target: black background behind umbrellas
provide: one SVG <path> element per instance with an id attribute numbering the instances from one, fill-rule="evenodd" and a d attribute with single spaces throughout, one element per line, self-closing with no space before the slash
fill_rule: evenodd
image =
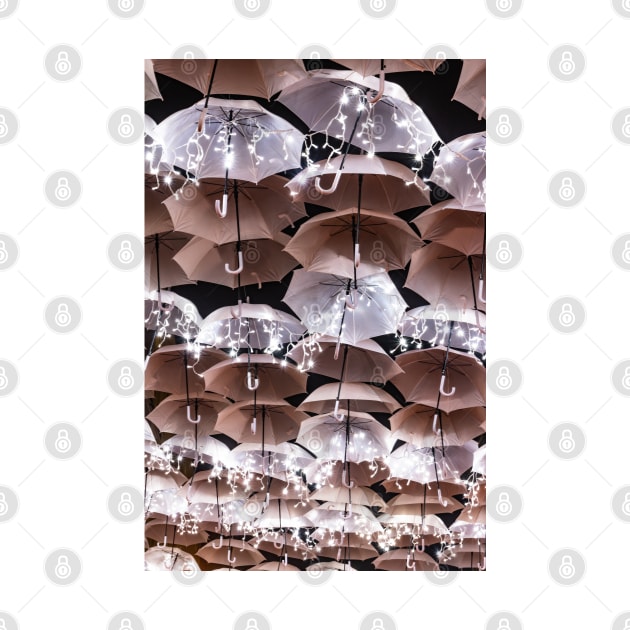
<path id="1" fill-rule="evenodd" d="M 452 100 L 462 68 L 463 61 L 449 58 L 435 73 L 416 71 L 386 74 L 386 80 L 399 84 L 407 93 L 410 99 L 422 109 L 444 144 L 460 136 L 485 130 L 487 121 L 478 119 L 478 115 L 459 102 Z M 197 103 L 202 98 L 197 90 L 172 78 L 155 73 L 163 100 L 156 99 L 145 102 L 145 113 L 158 124 L 175 112 Z M 197 307 L 202 318 L 218 308 L 236 304 L 236 290 L 217 284 L 199 282 L 195 285 L 182 285 L 172 288 L 178 294 L 191 300 Z M 246 287 L 251 303 L 261 303 L 291 313 L 291 309 L 282 301 L 292 277 L 292 272 L 280 282 L 263 283 L 261 290 L 255 285 Z M 254 100 L 271 112 L 284 118 L 304 134 L 310 132 L 305 124 L 281 103 L 239 94 L 221 95 L 213 94 L 213 98 L 219 96 Z M 409 265 L 403 270 L 389 271 L 390 277 L 410 309 L 427 304 L 423 298 L 404 287 Z M 310 393 L 323 384 L 337 381 L 320 375 L 313 374 L 308 376 L 307 387 L 308 393 L 288 398 L 289 402 L 296 406 Z M 301 224 L 317 214 L 331 210 L 306 202 L 307 216 L 283 231 L 292 237 Z M 378 152 L 380 157 L 401 163 L 410 168 L 418 167 L 411 154 Z M 431 190 L 431 204 L 437 203 L 451 196 L 432 182 L 426 181 Z M 388 352 L 393 351 L 397 344 L 394 334 L 374 338 Z M 433 166 L 433 154 L 426 154 L 419 176 L 429 179 Z M 420 206 L 396 214 L 408 222 L 417 217 L 427 206 Z M 384 389 L 403 405 L 405 400 L 393 385 L 386 383 Z M 312 149 L 310 156 L 313 162 L 328 158 L 328 152 Z M 314 69 L 323 67 L 344 69 L 339 65 L 327 60 L 318 60 Z M 370 562 L 353 561 L 353 568 L 374 570 Z M 389 429 L 388 414 L 372 414 Z M 231 448 L 237 444 L 227 436 L 215 435 Z M 314 145 L 322 146 L 324 141 L 324 134 L 314 134 Z M 298 168 L 278 174 L 290 179 L 298 173 Z M 384 491 L 380 485 L 375 487 L 386 500 L 396 495 Z M 145 345 L 148 350 L 152 337 L 149 330 L 145 335 Z M 455 515 L 444 515 L 447 527 L 455 519 Z M 361 153 L 360 149 L 351 145 L 348 153 Z M 485 433 L 476 440 L 481 444 L 485 444 Z M 207 570 L 205 563 L 200 560 L 200 567 Z M 313 62 L 305 60 L 306 70 L 310 69 L 308 64 Z M 302 167 L 306 166 L 307 159 L 303 158 Z M 433 148 L 438 152 L 440 145 L 436 144 Z M 292 561 L 302 568 L 303 563 Z M 395 448 L 403 442 L 397 442 Z M 416 227 L 409 223 L 416 232 Z"/>

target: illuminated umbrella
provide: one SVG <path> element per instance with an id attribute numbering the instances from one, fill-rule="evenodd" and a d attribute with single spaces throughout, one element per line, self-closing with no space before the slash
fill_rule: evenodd
<path id="1" fill-rule="evenodd" d="M 153 63 L 151 59 L 145 59 L 144 64 L 144 100 L 146 101 L 156 99 L 164 100 L 160 92 L 155 75 L 155 71 Z"/>
<path id="2" fill-rule="evenodd" d="M 301 571 L 298 567 L 289 563 L 285 564 L 281 559 L 276 561 L 264 562 L 258 565 L 252 567 L 247 571 Z"/>
<path id="3" fill-rule="evenodd" d="M 188 339 L 193 339 L 198 335 L 202 320 L 194 303 L 172 291 L 164 290 L 160 291 L 145 291 L 144 311 L 145 315 L 144 327 L 149 330 L 155 330 L 157 338 L 163 339 L 168 335 L 174 335 L 184 337 Z"/>
<path id="4" fill-rule="evenodd" d="M 215 310 L 202 321 L 197 339 L 198 342 L 221 348 L 228 348 L 235 351 L 242 348 L 261 349 L 268 350 L 272 352 L 279 349 L 284 344 L 297 341 L 306 332 L 306 328 L 298 319 L 281 310 L 273 308 L 265 304 L 242 303 L 236 306 L 226 306 Z"/>
<path id="5" fill-rule="evenodd" d="M 326 274 L 298 269 L 294 273 L 283 301 L 288 304 L 308 329 L 311 334 L 315 332 L 339 337 L 342 343 L 353 344 L 364 339 L 395 332 L 407 305 L 386 272 L 361 277 L 356 282 L 338 275 Z"/>
<path id="6" fill-rule="evenodd" d="M 227 211 L 228 178 L 248 181 L 256 183 L 271 175 L 301 166 L 301 155 L 304 136 L 284 119 L 269 112 L 256 102 L 249 100 L 240 100 L 209 98 L 174 113 L 159 124 L 155 131 L 162 148 L 161 162 L 173 168 L 178 167 L 195 179 L 216 178 L 225 177 L 224 201 L 220 204 L 223 216 Z"/>
<path id="7" fill-rule="evenodd" d="M 198 550 L 195 554 L 211 564 L 230 565 L 234 567 L 249 566 L 255 565 L 265 560 L 263 554 L 258 551 L 245 541 L 239 538 L 224 538 L 221 540 L 215 540 L 207 544 Z"/>
<path id="8" fill-rule="evenodd" d="M 486 132 L 480 132 L 461 136 L 443 146 L 434 162 L 433 169 L 430 180 L 451 194 L 463 206 L 470 209 L 477 208 L 481 211 L 485 211 L 486 151 Z"/>
<path id="9" fill-rule="evenodd" d="M 389 470 L 387 466 L 370 462 L 353 463 L 349 461 L 345 466 L 343 461 L 323 461 L 318 459 L 304 468 L 304 474 L 308 482 L 320 487 L 327 485 L 334 487 L 339 487 L 343 485 L 343 480 L 347 483 L 353 483 L 357 486 L 369 486 L 385 479 L 389 476 Z"/>
<path id="10" fill-rule="evenodd" d="M 312 493 L 310 497 L 313 500 L 336 503 L 342 503 L 346 502 L 350 499 L 352 504 L 368 506 L 374 508 L 385 509 L 387 504 L 378 493 L 368 487 L 357 486 L 351 489 L 352 491 L 349 496 L 348 489 L 343 487 L 331 487 L 326 485 Z"/>
<path id="11" fill-rule="evenodd" d="M 363 383 L 342 383 L 340 388 L 339 383 L 329 383 L 319 387 L 310 394 L 297 409 L 299 410 L 317 413 L 330 413 L 336 406 L 339 413 L 360 412 L 371 412 L 392 413 L 401 406 L 392 396 L 379 387 Z"/>
<path id="12" fill-rule="evenodd" d="M 152 547 L 145 552 L 144 557 L 144 568 L 148 571 L 162 570 L 173 571 L 181 571 L 185 576 L 189 575 L 193 575 L 200 570 L 198 564 L 192 555 L 177 547 L 166 546 L 162 547 Z"/>
<path id="13" fill-rule="evenodd" d="M 304 79 L 293 84 L 282 91 L 278 100 L 304 121 L 311 131 L 326 133 L 326 145 L 338 153 L 338 149 L 329 144 L 330 139 L 342 140 L 364 149 L 372 154 L 377 151 L 388 152 L 411 153 L 420 159 L 439 139 L 437 133 L 420 107 L 410 99 L 404 89 L 397 84 L 342 70 L 321 69 L 312 72 Z"/>
<path id="14" fill-rule="evenodd" d="M 372 75 L 380 75 L 381 72 L 392 73 L 411 71 L 427 71 L 434 73 L 439 66 L 444 62 L 444 59 L 404 59 L 398 60 L 376 59 L 334 59 L 335 62 L 347 67 L 365 77 Z"/>

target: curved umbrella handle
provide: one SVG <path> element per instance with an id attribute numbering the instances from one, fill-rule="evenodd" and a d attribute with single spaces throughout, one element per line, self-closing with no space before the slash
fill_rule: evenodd
<path id="1" fill-rule="evenodd" d="M 251 272 L 257 281 L 257 285 L 259 290 L 263 289 L 262 288 L 262 283 L 259 274 L 255 272 Z"/>
<path id="2" fill-rule="evenodd" d="M 200 133 L 203 131 L 204 124 L 204 120 L 207 112 L 208 107 L 204 107 L 201 112 L 197 127 L 197 132 Z"/>
<path id="3" fill-rule="evenodd" d="M 374 104 L 378 102 L 382 97 L 384 92 L 385 74 L 384 70 L 381 68 L 379 75 L 379 90 L 373 98 L 367 97 L 367 99 L 370 104 Z"/>
<path id="4" fill-rule="evenodd" d="M 355 487 L 355 485 L 354 481 L 350 481 L 350 483 L 348 483 L 347 478 L 347 472 L 345 468 L 344 469 L 342 473 L 342 485 L 346 487 L 347 488 L 351 489 Z"/>
<path id="5" fill-rule="evenodd" d="M 354 247 L 354 264 L 355 268 L 358 268 L 360 264 L 360 247 L 359 243 L 356 243 Z"/>
<path id="6" fill-rule="evenodd" d="M 255 435 L 256 433 L 256 419 L 255 415 L 252 419 L 251 426 L 251 431 L 252 435 Z"/>
<path id="7" fill-rule="evenodd" d="M 485 571 L 486 569 L 486 559 L 484 556 L 483 561 L 483 563 L 477 563 L 478 569 L 481 571 Z"/>
<path id="8" fill-rule="evenodd" d="M 247 373 L 247 386 L 248 390 L 252 391 L 256 390 L 259 386 L 259 379 L 256 377 L 254 377 L 254 373 L 252 369 L 249 369 Z"/>
<path id="9" fill-rule="evenodd" d="M 228 548 L 227 561 L 231 564 L 235 563 L 236 559 L 233 555 L 232 552 L 231 548 Z"/>
<path id="10" fill-rule="evenodd" d="M 294 228 L 295 227 L 290 217 L 287 213 L 281 213 L 276 216 L 279 218 L 285 218 L 289 224 L 291 228 Z"/>
<path id="11" fill-rule="evenodd" d="M 478 295 L 478 297 L 479 301 L 485 304 L 486 300 L 483 294 L 484 294 L 484 286 L 485 282 L 481 277 L 479 280 Z"/>
<path id="12" fill-rule="evenodd" d="M 281 549 L 284 545 L 283 541 L 273 541 L 273 544 L 274 548 L 279 549 Z"/>
<path id="13" fill-rule="evenodd" d="M 200 414 L 197 414 L 197 416 L 195 420 L 191 415 L 191 405 L 187 405 L 187 418 L 189 422 L 197 424 L 199 423 L 201 418 Z"/>
<path id="14" fill-rule="evenodd" d="M 339 183 L 341 175 L 341 170 L 338 170 L 335 175 L 335 177 L 331 186 L 328 190 L 321 187 L 320 183 L 321 179 L 321 176 L 316 176 L 314 184 L 315 188 L 320 194 L 325 195 L 331 194 L 335 192 Z"/>
<path id="15" fill-rule="evenodd" d="M 238 267 L 234 270 L 231 269 L 229 264 L 225 262 L 225 271 L 230 274 L 235 275 L 239 274 L 243 271 L 244 263 L 242 250 L 237 252 L 238 258 Z"/>
<path id="16" fill-rule="evenodd" d="M 438 499 L 440 503 L 441 504 L 445 507 L 446 507 L 448 503 L 447 501 L 443 499 L 442 494 L 441 488 L 438 488 Z"/>
<path id="17" fill-rule="evenodd" d="M 450 392 L 446 392 L 444 388 L 446 375 L 444 372 L 441 377 L 440 386 L 439 390 L 441 394 L 447 397 L 451 396 L 455 393 L 456 389 L 457 388 L 453 387 L 452 388 Z"/>
<path id="18" fill-rule="evenodd" d="M 406 565 L 407 569 L 410 569 L 415 570 L 415 560 L 412 559 L 411 553 L 408 553 L 407 556 L 406 561 Z M 411 560 L 411 565 L 410 563 Z"/>
<path id="19" fill-rule="evenodd" d="M 341 547 L 342 546 L 338 547 L 337 557 L 336 558 L 337 562 L 340 562 L 342 549 Z"/>
<path id="20" fill-rule="evenodd" d="M 288 554 L 289 553 L 285 552 L 284 557 L 282 561 L 282 564 L 285 566 L 289 565 L 288 564 Z"/>
<path id="21" fill-rule="evenodd" d="M 165 535 L 163 541 L 163 543 L 158 543 L 155 545 L 159 548 L 164 548 L 167 544 L 167 535 Z"/>
<path id="22" fill-rule="evenodd" d="M 227 215 L 228 196 L 227 193 L 223 193 L 222 201 L 218 200 L 219 199 L 215 200 L 215 210 L 219 218 L 225 218 Z"/>
<path id="23" fill-rule="evenodd" d="M 439 435 L 440 431 L 438 426 L 439 418 L 439 414 L 437 411 L 434 413 L 433 420 L 433 432 L 435 435 Z"/>
<path id="24" fill-rule="evenodd" d="M 337 399 L 335 402 L 335 406 L 332 415 L 337 421 L 341 422 L 345 419 L 343 418 L 345 417 L 343 413 L 339 413 L 339 409 L 340 401 Z"/>
<path id="25" fill-rule="evenodd" d="M 421 545 L 419 550 L 422 552 L 424 552 L 425 548 L 425 543 L 424 536 L 422 536 L 421 539 Z"/>
<path id="26" fill-rule="evenodd" d="M 212 548 L 217 549 L 221 548 L 222 546 L 223 539 L 223 535 L 220 535 L 220 537 L 218 541 L 219 544 L 215 544 L 217 543 L 217 540 L 212 541 L 210 544 Z"/>

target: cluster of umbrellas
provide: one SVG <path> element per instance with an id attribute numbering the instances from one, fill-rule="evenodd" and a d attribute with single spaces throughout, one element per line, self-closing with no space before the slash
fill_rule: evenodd
<path id="1" fill-rule="evenodd" d="M 185 84 L 203 98 L 154 122 L 147 119 L 145 186 L 145 324 L 146 334 L 145 507 L 145 566 L 162 570 L 435 570 L 485 570 L 485 132 L 468 133 L 444 143 L 425 112 L 389 74 L 404 72 L 437 73 L 442 60 L 337 60 L 313 71 L 297 60 L 172 60 L 148 60 L 145 69 L 145 98 L 154 101 L 174 85 Z M 464 60 L 454 97 L 485 118 L 485 62 Z M 251 300 L 273 286 L 284 287 L 281 300 Z M 436 190 L 449 199 L 431 204 Z"/>

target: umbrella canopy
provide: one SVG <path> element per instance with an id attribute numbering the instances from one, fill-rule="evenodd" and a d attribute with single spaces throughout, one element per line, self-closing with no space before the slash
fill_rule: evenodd
<path id="1" fill-rule="evenodd" d="M 216 421 L 218 412 L 227 406 L 227 401 L 223 398 L 214 394 L 204 393 L 198 397 L 186 399 L 186 395 L 178 394 L 173 394 L 164 399 L 147 417 L 161 432 L 172 433 L 182 433 L 193 428 L 193 422 L 199 421 L 197 428 L 199 435 L 208 435 L 219 432 L 215 428 Z"/>
<path id="2" fill-rule="evenodd" d="M 313 484 L 317 487 L 328 485 L 332 487 L 341 487 L 344 482 L 357 486 L 368 486 L 388 478 L 389 470 L 387 466 L 365 462 L 357 463 L 338 461 L 317 460 L 304 468 L 304 474 L 308 482 Z"/>
<path id="3" fill-rule="evenodd" d="M 170 193 L 167 195 L 168 187 L 163 185 L 155 186 L 155 177 L 150 175 L 145 175 L 144 217 L 144 235 L 148 236 L 160 233 L 174 231 L 173 222 L 167 208 L 164 203 Z"/>
<path id="4" fill-rule="evenodd" d="M 156 331 L 160 337 L 165 338 L 167 334 L 175 335 L 189 339 L 194 339 L 198 334 L 202 320 L 196 307 L 192 301 L 168 290 L 159 291 L 145 291 L 145 317 L 144 324 L 146 329 Z"/>
<path id="5" fill-rule="evenodd" d="M 194 88 L 203 94 L 226 94 L 256 96 L 267 99 L 295 82 L 305 78 L 307 74 L 301 61 L 289 59 L 282 60 L 214 59 L 153 59 L 153 66 L 155 71 L 180 81 Z"/>
<path id="6" fill-rule="evenodd" d="M 272 499 L 267 507 L 262 509 L 262 513 L 254 520 L 253 525 L 258 528 L 273 528 L 294 527 L 299 528 L 304 527 L 308 527 L 312 524 L 306 514 L 312 509 L 312 505 L 303 505 L 290 500 L 276 499 Z"/>
<path id="7" fill-rule="evenodd" d="M 159 139 L 162 149 L 161 163 L 182 169 L 195 179 L 222 177 L 257 182 L 276 173 L 301 166 L 301 155 L 304 136 L 284 119 L 269 112 L 255 101 L 209 98 L 173 114 L 160 123 L 154 132 Z"/>
<path id="8" fill-rule="evenodd" d="M 312 493 L 310 498 L 313 500 L 336 503 L 351 503 L 354 505 L 362 505 L 374 508 L 385 509 L 387 506 L 386 502 L 373 490 L 367 487 L 358 486 L 351 489 L 343 487 L 331 487 L 327 485 Z"/>
<path id="9" fill-rule="evenodd" d="M 394 377 L 392 381 L 407 401 L 420 403 L 433 408 L 438 408 L 448 413 L 460 409 L 485 406 L 485 367 L 472 355 L 439 346 L 432 348 L 408 351 L 398 356 L 396 360 L 405 373 Z"/>
<path id="10" fill-rule="evenodd" d="M 454 95 L 452 99 L 462 103 L 478 114 L 479 119 L 486 118 L 486 59 L 464 59 L 462 69 Z"/>
<path id="11" fill-rule="evenodd" d="M 255 566 L 251 567 L 248 571 L 301 571 L 298 567 L 289 563 L 285 564 L 281 559 L 276 561 L 265 562 Z"/>
<path id="12" fill-rule="evenodd" d="M 481 311 L 448 309 L 441 302 L 438 308 L 428 305 L 407 311 L 399 326 L 400 334 L 418 341 L 425 341 L 433 345 L 446 345 L 450 335 L 450 343 L 451 347 L 465 351 L 471 351 L 483 355 L 486 351 L 486 316 Z M 451 321 L 453 324 L 451 333 Z"/>
<path id="13" fill-rule="evenodd" d="M 438 569 L 438 565 L 430 555 L 421 551 L 401 549 L 395 549 L 382 554 L 373 561 L 375 568 L 380 570 L 397 571 L 411 570 L 430 571 Z"/>
<path id="14" fill-rule="evenodd" d="M 345 414 L 345 419 L 341 422 L 330 414 L 318 415 L 303 421 L 300 426 L 297 438 L 297 443 L 301 444 L 322 459 L 348 461 L 354 462 L 371 461 L 378 457 L 385 457 L 391 450 L 395 442 L 389 430 L 367 413 L 353 412 Z"/>
<path id="15" fill-rule="evenodd" d="M 416 404 L 412 404 L 398 411 L 390 417 L 392 437 L 422 447 L 440 446 L 442 439 L 446 445 L 462 445 L 485 432 L 480 425 L 485 419 L 485 409 L 481 407 L 468 408 L 453 412 L 449 414 L 436 412 L 435 408 Z"/>
<path id="16" fill-rule="evenodd" d="M 459 137 L 444 146 L 435 160 L 430 180 L 451 194 L 461 204 L 468 209 L 477 208 L 481 211 L 485 211 L 486 149 L 486 132 L 480 132 Z"/>
<path id="17" fill-rule="evenodd" d="M 372 59 L 334 59 L 335 62 L 347 67 L 364 77 L 380 74 L 382 68 L 386 73 L 394 73 L 410 71 L 428 71 L 432 73 L 445 61 L 442 59 L 404 59 L 400 60 Z"/>
<path id="18" fill-rule="evenodd" d="M 345 344 L 342 349 L 337 347 L 337 339 L 327 335 L 317 335 L 303 339 L 285 354 L 295 361 L 300 369 L 334 378 L 357 382 L 362 381 L 377 384 L 383 384 L 402 371 L 396 362 L 372 339 L 365 339 L 354 344 Z M 344 354 L 346 357 L 344 365 Z"/>
<path id="19" fill-rule="evenodd" d="M 272 399 L 258 398 L 255 403 L 250 400 L 238 402 L 228 406 L 219 413 L 216 429 L 242 443 L 260 443 L 262 435 L 266 444 L 277 444 L 288 441 L 297 437 L 300 422 L 308 418 L 307 414 L 298 411 L 282 399 Z"/>
<path id="20" fill-rule="evenodd" d="M 173 258 L 191 280 L 200 280 L 235 288 L 241 286 L 258 284 L 280 280 L 298 265 L 297 261 L 283 249 L 290 240 L 287 235 L 280 233 L 273 239 L 261 239 L 244 241 L 244 252 L 234 243 L 219 244 L 198 236 L 192 238 Z M 242 259 L 243 265 L 239 264 Z"/>
<path id="21" fill-rule="evenodd" d="M 195 284 L 195 280 L 189 279 L 185 272 L 172 258 L 189 242 L 190 236 L 182 233 L 174 232 L 166 232 L 145 238 L 145 274 L 144 287 L 146 292 L 186 284 Z"/>
<path id="22" fill-rule="evenodd" d="M 245 541 L 239 538 L 224 538 L 221 540 L 214 540 L 198 550 L 196 554 L 207 562 L 213 564 L 226 565 L 230 565 L 234 567 L 255 565 L 265 560 L 263 554 L 258 551 Z"/>
<path id="23" fill-rule="evenodd" d="M 247 355 L 243 354 L 233 359 L 228 359 L 219 363 L 204 372 L 205 387 L 210 391 L 217 392 L 234 401 L 250 400 L 254 390 L 261 399 L 275 400 L 306 392 L 306 376 L 293 367 L 269 355 L 263 354 Z"/>
<path id="24" fill-rule="evenodd" d="M 241 218 L 240 227 L 241 239 L 245 241 L 264 238 L 272 239 L 282 230 L 306 215 L 304 204 L 291 199 L 284 189 L 286 180 L 280 176 L 274 175 L 263 180 L 256 185 L 245 181 L 228 180 L 227 191 L 227 216 L 222 218 L 215 212 L 216 202 L 221 201 L 225 190 L 225 183 L 223 179 L 210 179 L 201 181 L 197 194 L 190 200 L 184 195 L 176 194 L 161 200 L 160 205 L 169 220 L 171 229 L 199 236 L 219 244 L 229 243 L 238 240 L 235 201 L 237 196 Z"/>
<path id="25" fill-rule="evenodd" d="M 205 318 L 201 324 L 197 339 L 201 343 L 234 350 L 248 347 L 252 349 L 263 349 L 272 352 L 278 349 L 282 345 L 295 342 L 306 333 L 306 328 L 298 319 L 281 310 L 273 308 L 265 304 L 257 304 L 243 303 L 236 306 L 228 306 L 217 309 Z"/>
<path id="26" fill-rule="evenodd" d="M 158 99 L 163 100 L 158 86 L 153 63 L 151 59 L 145 59 L 144 64 L 144 101 Z"/>
<path id="27" fill-rule="evenodd" d="M 288 304 L 311 333 L 319 333 L 339 337 L 342 343 L 354 344 L 359 341 L 372 337 L 395 332 L 407 305 L 387 274 L 381 273 L 364 276 L 356 281 L 356 286 L 352 280 L 338 275 L 326 274 L 299 269 L 294 272 L 283 301 Z"/>
<path id="28" fill-rule="evenodd" d="M 413 253 L 405 287 L 410 289 L 420 295 L 438 310 L 445 310 L 458 312 L 479 309 L 479 303 L 484 301 L 481 295 L 483 288 L 483 261 L 481 256 L 468 256 L 456 250 L 437 243 L 432 243 Z M 449 318 L 460 321 L 461 316 Z"/>
<path id="29" fill-rule="evenodd" d="M 150 571 L 162 570 L 171 571 L 180 571 L 185 574 L 192 574 L 200 570 L 198 564 L 192 555 L 177 547 L 165 546 L 163 547 L 152 547 L 145 552 L 144 557 L 144 569 Z"/>
<path id="30" fill-rule="evenodd" d="M 301 226 L 295 235 L 284 249 L 303 265 L 307 270 L 353 277 L 355 264 L 355 241 L 360 239 L 361 251 L 361 276 L 405 267 L 410 259 L 412 252 L 422 246 L 422 242 L 404 220 L 385 212 L 371 211 L 362 211 L 359 218 L 356 208 L 349 208 L 333 213 L 323 214 L 313 217 Z"/>
<path id="31" fill-rule="evenodd" d="M 417 176 L 412 170 L 399 163 L 375 156 L 347 154 L 318 162 L 303 170 L 286 184 L 294 200 L 310 202 L 337 210 L 356 207 L 359 197 L 359 186 L 361 186 L 361 209 L 383 211 L 391 213 L 430 204 L 428 187 Z M 324 194 L 320 190 L 329 191 L 338 172 L 342 172 L 334 191 Z"/>
<path id="32" fill-rule="evenodd" d="M 311 393 L 299 406 L 298 410 L 323 414 L 332 412 L 335 405 L 335 401 L 339 400 L 338 409 L 340 413 L 359 412 L 371 412 L 392 413 L 401 406 L 392 396 L 379 387 L 363 383 L 344 382 L 340 384 L 336 383 L 329 383 L 321 386 Z"/>
<path id="33" fill-rule="evenodd" d="M 485 253 L 485 212 L 481 212 L 477 209 L 468 210 L 455 200 L 447 200 L 430 207 L 421 213 L 413 222 L 417 226 L 422 238 L 429 241 L 439 243 L 468 255 Z"/>
<path id="34" fill-rule="evenodd" d="M 156 351 L 149 357 L 145 372 L 145 387 L 150 389 L 177 394 L 185 394 L 190 397 L 201 397 L 206 389 L 202 373 L 217 364 L 224 361 L 227 355 L 222 351 L 210 348 L 202 348 L 192 349 L 188 343 L 164 346 Z"/>
<path id="35" fill-rule="evenodd" d="M 379 80 L 373 77 L 341 70 L 320 69 L 309 73 L 307 77 L 284 89 L 278 100 L 304 121 L 311 131 L 325 133 L 328 139 L 342 139 L 368 151 L 372 154 L 377 151 L 388 152 L 411 153 L 421 158 L 439 138 L 429 120 L 420 107 L 411 101 L 405 90 L 397 84 Z M 380 94 L 380 99 L 376 102 L 372 95 Z"/>

